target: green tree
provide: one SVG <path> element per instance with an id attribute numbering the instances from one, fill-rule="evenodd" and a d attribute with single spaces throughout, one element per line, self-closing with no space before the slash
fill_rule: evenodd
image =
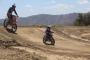
<path id="1" fill-rule="evenodd" d="M 74 24 L 77 26 L 81 26 L 85 24 L 83 24 L 84 17 L 83 19 L 83 14 L 79 13 L 78 16 L 78 17 L 75 22 Z"/>
<path id="2" fill-rule="evenodd" d="M 90 25 L 90 13 L 79 13 L 78 17 L 75 22 L 74 24 L 77 26 L 86 26 Z"/>

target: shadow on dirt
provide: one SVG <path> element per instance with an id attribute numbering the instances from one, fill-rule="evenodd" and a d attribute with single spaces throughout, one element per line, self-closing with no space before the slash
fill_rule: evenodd
<path id="1" fill-rule="evenodd" d="M 0 40 L 0 47 L 8 48 L 12 46 L 21 46 L 21 44 L 20 44 L 15 40 L 9 40 L 11 41 L 7 40 L 3 41 L 4 40 Z"/>

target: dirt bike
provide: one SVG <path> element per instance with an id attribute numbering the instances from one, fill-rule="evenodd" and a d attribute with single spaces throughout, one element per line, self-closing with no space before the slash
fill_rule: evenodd
<path id="1" fill-rule="evenodd" d="M 16 19 L 17 19 L 15 15 L 13 15 L 12 18 L 12 20 L 10 20 L 7 18 L 5 19 L 3 24 L 5 29 L 9 32 L 14 33 L 17 31 L 17 24 Z"/>
<path id="2" fill-rule="evenodd" d="M 43 43 L 46 45 L 55 45 L 55 41 L 52 34 L 51 35 L 47 36 L 49 35 L 44 35 L 43 39 Z M 49 42 L 51 43 L 46 43 Z"/>

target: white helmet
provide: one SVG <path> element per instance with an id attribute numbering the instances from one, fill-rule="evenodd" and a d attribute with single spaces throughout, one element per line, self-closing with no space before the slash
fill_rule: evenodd
<path id="1" fill-rule="evenodd" d="M 15 2 L 12 6 L 12 7 L 16 7 Z"/>

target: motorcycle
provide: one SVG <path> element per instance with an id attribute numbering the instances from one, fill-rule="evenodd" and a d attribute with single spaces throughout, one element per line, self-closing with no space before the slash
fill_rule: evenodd
<path id="1" fill-rule="evenodd" d="M 7 18 L 5 19 L 3 24 L 5 29 L 9 32 L 14 33 L 17 31 L 17 24 L 16 19 L 17 19 L 15 15 L 13 15 L 12 18 L 12 20 L 10 20 Z"/>
<path id="2" fill-rule="evenodd" d="M 48 35 L 44 35 L 43 39 L 43 43 L 46 45 L 55 45 L 55 41 L 52 34 Z M 51 43 L 46 43 L 49 42 Z"/>

